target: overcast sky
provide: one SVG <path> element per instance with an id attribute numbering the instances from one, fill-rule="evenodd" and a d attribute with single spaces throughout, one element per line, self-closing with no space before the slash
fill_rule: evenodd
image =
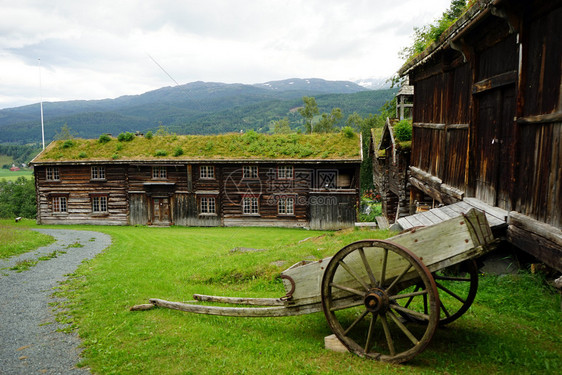
<path id="1" fill-rule="evenodd" d="M 97 0 L 89 1 L 67 0 L 0 0 L 0 109 L 39 102 L 42 95 L 44 101 L 114 98 L 123 95 L 139 94 L 157 88 L 196 81 L 210 81 L 232 83 L 256 83 L 291 78 L 321 78 L 329 80 L 355 80 L 378 77 L 389 77 L 402 65 L 397 52 L 411 42 L 414 27 L 431 23 L 449 7 L 450 0 L 132 0 Z"/>

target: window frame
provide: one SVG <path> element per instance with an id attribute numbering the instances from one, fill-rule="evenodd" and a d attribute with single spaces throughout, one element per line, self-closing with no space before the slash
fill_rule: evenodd
<path id="1" fill-rule="evenodd" d="M 249 180 L 255 180 L 259 179 L 259 169 L 257 165 L 244 165 L 243 168 L 243 172 L 242 179 Z"/>
<path id="2" fill-rule="evenodd" d="M 294 166 L 292 165 L 281 165 L 277 167 L 277 178 L 281 180 L 290 180 L 294 179 Z M 290 175 L 288 175 L 287 171 L 290 171 Z"/>
<path id="3" fill-rule="evenodd" d="M 199 197 L 199 214 L 205 216 L 216 216 L 217 214 L 217 197 L 215 196 L 203 196 Z M 205 210 L 204 208 L 205 205 Z M 211 209 L 212 206 L 212 211 Z"/>
<path id="4" fill-rule="evenodd" d="M 47 181 L 60 181 L 60 168 L 58 167 L 46 167 L 45 173 L 45 177 Z"/>
<path id="5" fill-rule="evenodd" d="M 105 166 L 91 166 L 91 180 L 98 181 L 106 181 L 106 173 Z"/>
<path id="6" fill-rule="evenodd" d="M 215 175 L 215 167 L 211 165 L 203 165 L 199 167 L 199 175 L 200 179 L 207 180 L 213 180 L 216 178 Z"/>
<path id="7" fill-rule="evenodd" d="M 55 195 L 51 197 L 51 209 L 53 214 L 68 214 L 68 195 Z"/>
<path id="8" fill-rule="evenodd" d="M 277 200 L 277 207 L 278 215 L 283 216 L 295 216 L 295 209 L 296 197 L 294 196 L 279 196 Z"/>
<path id="9" fill-rule="evenodd" d="M 92 214 L 99 215 L 109 214 L 108 213 L 108 204 L 109 198 L 107 194 L 95 194 L 91 195 L 91 204 Z M 97 205 L 97 210 L 96 208 Z M 101 209 L 104 208 L 106 209 Z"/>
<path id="10" fill-rule="evenodd" d="M 259 216 L 259 196 L 244 196 L 241 203 L 242 209 L 242 214 L 246 216 Z"/>
<path id="11" fill-rule="evenodd" d="M 152 169 L 152 179 L 155 180 L 164 180 L 168 179 L 167 174 L 167 167 L 165 166 L 153 166 Z"/>

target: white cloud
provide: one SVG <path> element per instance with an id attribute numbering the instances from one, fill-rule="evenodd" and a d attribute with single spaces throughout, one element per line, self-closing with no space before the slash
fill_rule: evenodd
<path id="1" fill-rule="evenodd" d="M 409 43 L 413 27 L 424 25 L 438 17 L 450 4 L 450 0 L 406 0 L 399 2 L 392 0 L 282 0 L 254 1 L 209 0 L 203 1 L 143 0 L 77 2 L 70 0 L 22 0 L 15 2 L 0 1 L 0 108 L 37 102 L 39 98 L 37 58 L 42 58 L 43 96 L 46 101 L 104 98 L 137 93 L 175 84 L 150 58 L 149 53 L 177 82 L 186 83 L 195 80 L 252 83 L 295 77 L 313 77 L 344 80 L 393 75 L 402 63 L 398 58 L 398 51 Z"/>

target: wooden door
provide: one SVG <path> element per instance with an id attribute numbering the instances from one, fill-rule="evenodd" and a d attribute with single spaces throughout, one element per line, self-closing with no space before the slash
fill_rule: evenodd
<path id="1" fill-rule="evenodd" d="M 514 118 L 515 114 L 515 85 L 511 84 L 477 94 L 478 109 L 476 117 L 475 158 L 475 196 L 484 202 L 507 210 L 511 210 L 511 193 L 514 168 L 515 130 Z"/>
<path id="2" fill-rule="evenodd" d="M 170 224 L 169 205 L 169 198 L 153 198 L 153 221 L 152 219 L 153 224 L 168 225 Z"/>

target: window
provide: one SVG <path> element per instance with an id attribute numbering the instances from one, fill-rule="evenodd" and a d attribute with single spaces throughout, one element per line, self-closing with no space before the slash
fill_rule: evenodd
<path id="1" fill-rule="evenodd" d="M 256 166 L 244 166 L 243 169 L 243 178 L 246 179 L 257 179 L 258 177 L 258 167 Z"/>
<path id="2" fill-rule="evenodd" d="M 252 215 L 259 214 L 258 207 L 258 198 L 256 197 L 244 197 L 242 202 L 243 206 L 243 214 L 248 214 Z"/>
<path id="3" fill-rule="evenodd" d="M 292 179 L 293 177 L 293 166 L 279 166 L 278 169 L 278 178 L 281 179 Z"/>
<path id="4" fill-rule="evenodd" d="M 155 179 L 166 179 L 167 177 L 167 168 L 164 166 L 159 166 L 157 167 L 153 167 L 152 170 L 152 178 Z"/>
<path id="5" fill-rule="evenodd" d="M 59 172 L 59 168 L 57 167 L 47 167 L 46 170 L 46 179 L 49 180 L 59 180 L 60 178 Z"/>
<path id="6" fill-rule="evenodd" d="M 295 200 L 294 197 L 280 197 L 278 201 L 278 213 L 281 215 L 294 215 L 294 204 Z"/>
<path id="7" fill-rule="evenodd" d="M 52 211 L 55 213 L 66 213 L 67 211 L 67 197 L 65 196 L 56 196 L 52 198 Z"/>
<path id="8" fill-rule="evenodd" d="M 215 178 L 214 171 L 214 166 L 201 166 L 200 169 L 200 178 L 203 179 L 213 179 Z"/>
<path id="9" fill-rule="evenodd" d="M 107 212 L 107 196 L 103 195 L 99 195 L 101 196 L 92 196 L 92 212 L 95 213 L 103 213 Z"/>
<path id="10" fill-rule="evenodd" d="M 94 180 L 104 180 L 106 179 L 105 174 L 105 167 L 103 166 L 92 166 L 91 169 L 91 179 Z"/>
<path id="11" fill-rule="evenodd" d="M 203 214 L 215 214 L 216 212 L 216 204 L 215 197 L 201 197 L 200 200 L 200 213 Z"/>

